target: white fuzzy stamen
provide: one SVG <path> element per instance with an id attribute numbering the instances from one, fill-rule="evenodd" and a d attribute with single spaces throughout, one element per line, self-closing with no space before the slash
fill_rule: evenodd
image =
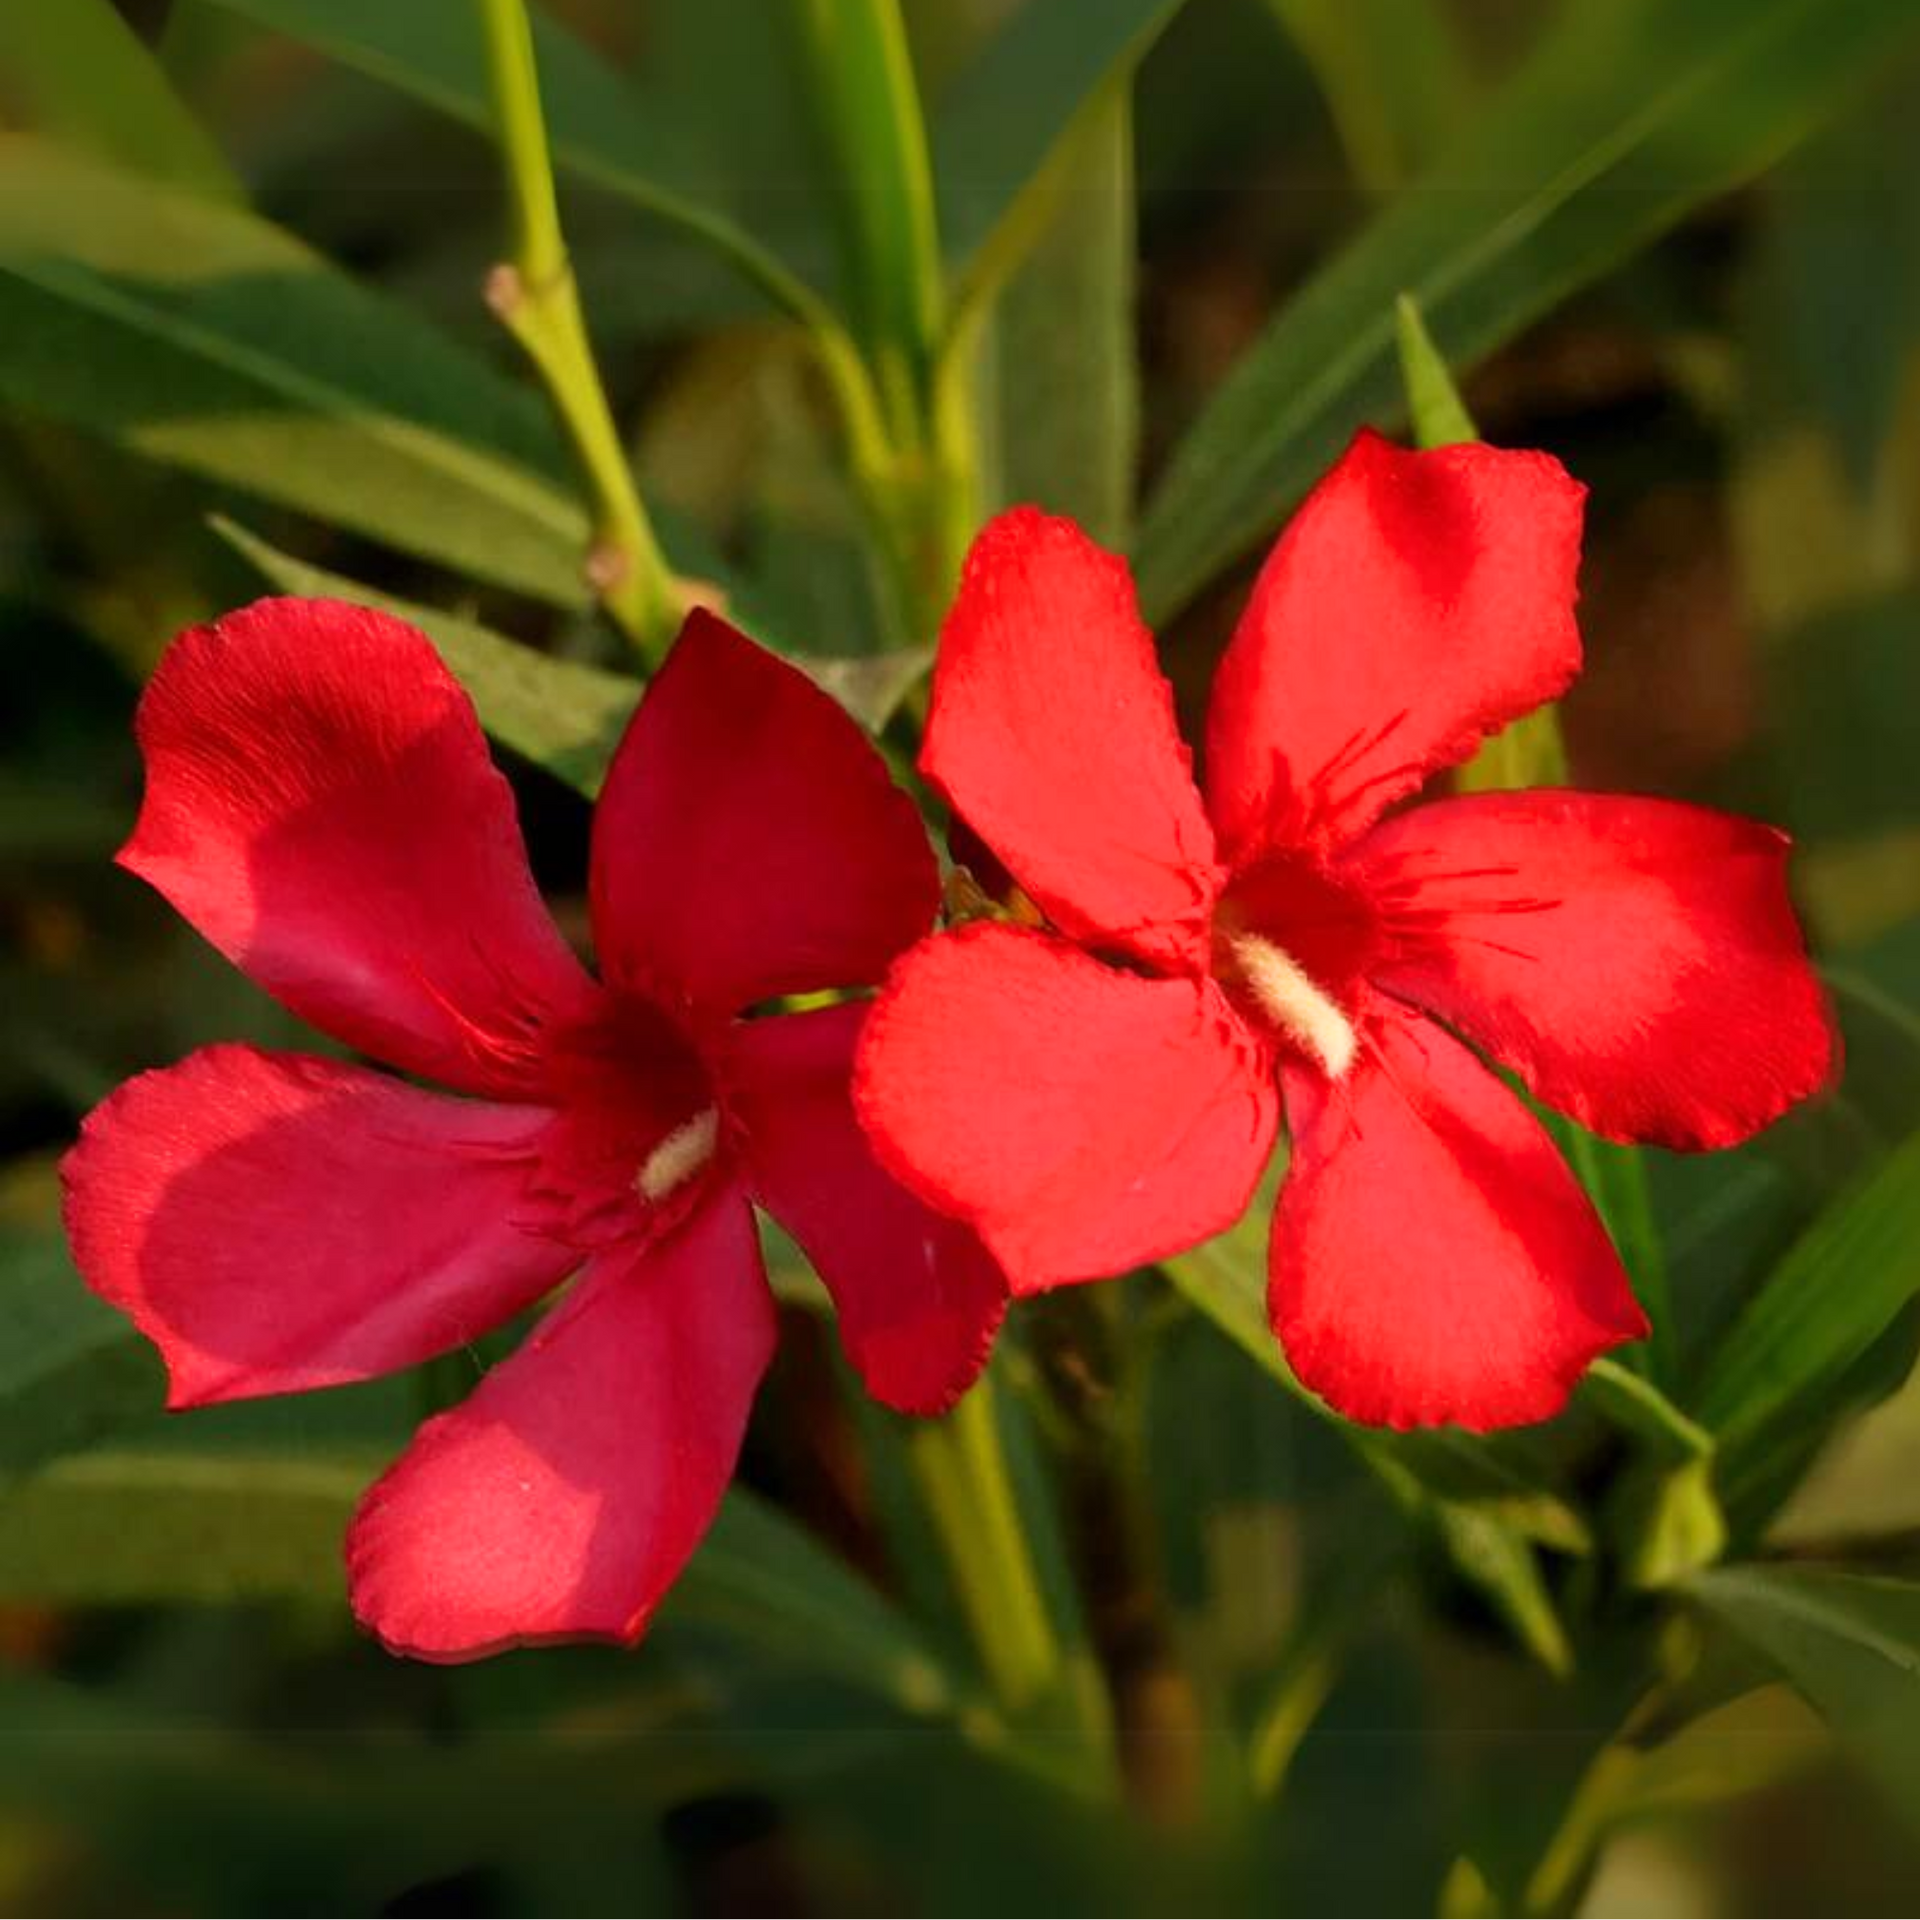
<path id="1" fill-rule="evenodd" d="M 1293 1040 L 1316 1059 L 1331 1078 L 1340 1079 L 1352 1064 L 1357 1045 L 1354 1029 L 1341 1009 L 1282 948 L 1256 935 L 1240 934 L 1231 939 L 1231 950 L 1243 982 L 1265 1014 Z"/>
<path id="2" fill-rule="evenodd" d="M 718 1114 L 711 1107 L 694 1116 L 664 1137 L 649 1155 L 633 1181 L 638 1194 L 651 1203 L 657 1203 L 700 1171 L 713 1156 L 718 1139 Z"/>

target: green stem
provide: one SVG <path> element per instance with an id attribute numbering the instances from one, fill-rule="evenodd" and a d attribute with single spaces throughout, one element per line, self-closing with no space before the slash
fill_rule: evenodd
<path id="1" fill-rule="evenodd" d="M 586 562 L 587 578 L 612 616 L 647 660 L 658 663 L 677 628 L 684 602 L 643 506 L 597 369 L 560 223 L 530 28 L 523 0 L 478 0 L 512 209 L 513 254 L 488 281 L 489 305 L 533 361 L 572 444 L 593 497 L 595 540 Z"/>
<path id="2" fill-rule="evenodd" d="M 988 1681 L 1001 1705 L 1014 1713 L 1037 1702 L 1060 1675 L 1061 1655 L 1027 1544 L 1001 1438 L 991 1382 L 984 1376 L 943 1421 L 916 1424 L 909 1437 L 909 1458 L 943 1548 Z"/>
<path id="3" fill-rule="evenodd" d="M 932 640 L 978 518 L 979 490 L 970 353 L 942 351 L 946 305 L 928 140 L 899 0 L 808 0 L 799 15 L 818 123 L 833 153 L 841 184 L 843 266 L 860 342 L 816 340 L 848 430 L 854 477 L 882 554 L 901 632 L 910 644 Z"/>

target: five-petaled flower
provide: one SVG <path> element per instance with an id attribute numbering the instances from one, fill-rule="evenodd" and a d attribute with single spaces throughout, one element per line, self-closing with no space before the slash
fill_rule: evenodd
<path id="1" fill-rule="evenodd" d="M 261 986 L 347 1046 L 472 1097 L 450 1097 L 336 1060 L 218 1045 L 127 1084 L 96 1109 L 65 1166 L 68 1226 L 81 1273 L 161 1347 L 175 1407 L 356 1381 L 457 1348 L 580 1276 L 513 1357 L 494 1367 L 464 1404 L 433 1419 L 362 1503 L 347 1544 L 355 1610 L 395 1650 L 447 1659 L 564 1635 L 633 1639 L 697 1542 L 729 1481 L 776 1328 L 749 1201 L 762 1204 L 804 1245 L 834 1299 L 846 1348 L 876 1394 L 913 1411 L 950 1402 L 985 1358 L 1005 1284 L 971 1232 L 926 1210 L 879 1171 L 853 1119 L 847 1080 L 864 1004 L 742 1017 L 785 995 L 870 984 L 935 917 L 938 875 L 918 814 L 850 720 L 804 677 L 708 614 L 694 614 L 616 751 L 594 821 L 589 900 L 601 978 L 589 976 L 548 917 L 529 871 L 508 786 L 490 763 L 472 706 L 423 635 L 387 616 L 333 602 L 271 601 L 179 638 L 149 685 L 137 722 L 149 787 L 123 858 Z"/>
<path id="2" fill-rule="evenodd" d="M 1515 1072 L 1540 1099 L 1607 1138 L 1701 1149 L 1740 1141 L 1826 1082 L 1833 1063 L 1832 1025 L 1785 888 L 1786 838 L 1764 825 L 1661 800 L 1551 791 L 1465 795 L 1386 813 L 1498 727 L 1563 692 L 1581 662 L 1574 609 L 1583 492 L 1550 457 L 1467 446 L 1411 455 L 1364 433 L 1304 506 L 1265 564 L 1214 685 L 1201 796 L 1123 566 L 1064 521 L 1017 509 L 980 534 L 943 635 L 922 768 L 1050 922 L 1050 930 L 982 922 L 924 942 L 897 963 L 862 1040 L 855 1100 L 887 1163 L 923 1197 L 973 1223 L 1021 1293 L 1125 1269 L 1197 1243 L 1241 1214 L 1270 1155 L 1283 1098 L 1293 1149 L 1270 1240 L 1270 1320 L 1297 1373 L 1339 1410 L 1364 1422 L 1492 1428 L 1551 1416 L 1591 1358 L 1647 1326 L 1601 1223 L 1534 1118 L 1466 1044 Z"/>

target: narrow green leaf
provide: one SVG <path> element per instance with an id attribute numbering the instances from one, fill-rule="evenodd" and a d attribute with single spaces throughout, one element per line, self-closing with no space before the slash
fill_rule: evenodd
<path id="1" fill-rule="evenodd" d="M 249 215 L 168 190 L 29 136 L 0 137 L 0 401 L 92 432 L 143 456 L 223 482 L 481 578 L 570 606 L 585 600 L 580 571 L 589 531 L 582 507 L 555 481 L 561 453 L 539 401 L 405 311 L 358 286 L 290 235 Z"/>
<path id="2" fill-rule="evenodd" d="M 1781 1262 L 1722 1343 L 1709 1366 L 1698 1400 L 1700 1418 L 1717 1433 L 1723 1453 L 1750 1446 L 1775 1425 L 1805 1418 L 1920 1290 L 1920 1133 L 1916 1133 L 1864 1180 L 1830 1204 Z"/>
<path id="3" fill-rule="evenodd" d="M 110 0 L 45 0 L 12 7 L 0 32 L 0 103 L 20 125 L 70 141 L 145 176 L 214 199 L 237 203 L 244 194 L 213 140 L 175 90 L 159 62 Z"/>
<path id="4" fill-rule="evenodd" d="M 1460 1504 L 1444 1503 L 1437 1510 L 1438 1526 L 1457 1570 L 1483 1593 L 1507 1622 L 1518 1640 L 1549 1674 L 1563 1679 L 1573 1671 L 1574 1655 L 1558 1610 L 1545 1584 L 1535 1546 L 1500 1518 Z"/>
<path id="5" fill-rule="evenodd" d="M 1116 88 L 1070 137 L 1048 184 L 1045 226 L 1035 246 L 1007 283 L 995 308 L 991 330 L 993 419 L 988 436 L 997 456 L 1000 502 L 1031 502 L 1071 517 L 1103 544 L 1123 547 L 1129 535 L 1139 450 L 1140 399 L 1135 327 L 1136 257 L 1131 111 L 1125 92 Z"/>
<path id="6" fill-rule="evenodd" d="M 1476 359 L 1701 203 L 1757 172 L 1807 130 L 1846 87 L 1920 29 L 1910 0 L 1700 0 L 1679 9 L 1658 0 L 1575 0 L 1536 56 L 1476 114 L 1462 137 L 1285 308 L 1218 391 L 1173 457 L 1141 529 L 1136 566 L 1147 617 L 1163 622 L 1227 562 L 1266 538 L 1361 422 L 1402 417 L 1393 370 L 1395 294 L 1411 292 L 1461 361 Z"/>
<path id="7" fill-rule="evenodd" d="M 1674 1405 L 1652 1382 L 1605 1356 L 1591 1364 L 1582 1382 L 1581 1394 L 1616 1426 L 1643 1439 L 1661 1457 L 1678 1464 L 1710 1455 L 1714 1447 L 1713 1436 Z"/>
<path id="8" fill-rule="evenodd" d="M 1181 0 L 1074 0 L 1070 6 L 1042 2 L 1020 6 L 936 105 L 930 133 L 941 231 L 957 271 L 956 305 L 965 310 L 993 290 L 1032 243 L 1045 219 L 1045 173 L 1085 109 L 1121 89 Z"/>
<path id="9" fill-rule="evenodd" d="M 1416 444 L 1424 449 L 1479 441 L 1479 433 L 1460 396 L 1451 373 L 1427 329 L 1420 307 L 1411 295 L 1402 292 L 1395 301 L 1396 345 L 1408 412 Z"/>
<path id="10" fill-rule="evenodd" d="M 1471 90 L 1469 72 L 1443 7 L 1434 0 L 1268 0 L 1312 68 L 1357 182 L 1370 194 L 1385 195 L 1414 177 L 1464 119 Z"/>
<path id="11" fill-rule="evenodd" d="M 1603 1218 L 1653 1325 L 1652 1338 L 1632 1352 L 1634 1364 L 1668 1379 L 1673 1371 L 1673 1329 L 1665 1260 L 1643 1162 L 1633 1150 L 1600 1140 L 1561 1115 L 1546 1113 L 1545 1122 Z M 1480 435 L 1428 330 L 1418 302 L 1403 292 L 1395 302 L 1396 347 L 1415 440 L 1424 448 L 1477 441 Z M 1565 784 L 1569 771 L 1557 710 L 1548 705 L 1520 718 L 1487 740 L 1457 776 L 1459 788 L 1470 793 Z"/>
<path id="12" fill-rule="evenodd" d="M 1701 1604 L 1772 1659 L 1831 1725 L 1842 1742 L 1854 1748 L 1900 1810 L 1911 1820 L 1920 1820 L 1920 1588 L 1909 1581 L 1808 1567 L 1746 1565 L 1723 1567 L 1695 1577 L 1687 1588 Z"/>
<path id="13" fill-rule="evenodd" d="M 639 697 L 640 684 L 629 677 L 545 655 L 462 617 L 391 596 L 297 559 L 228 520 L 215 518 L 215 529 L 279 591 L 296 596 L 340 599 L 388 612 L 426 631 L 473 700 L 483 725 L 495 738 L 588 796 L 597 792 L 607 764 Z"/>

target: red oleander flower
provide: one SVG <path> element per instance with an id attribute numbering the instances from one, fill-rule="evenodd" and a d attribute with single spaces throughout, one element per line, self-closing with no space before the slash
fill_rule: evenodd
<path id="1" fill-rule="evenodd" d="M 1202 798 L 1124 566 L 1064 521 L 1019 509 L 981 533 L 943 635 L 923 769 L 1051 923 L 1047 930 L 982 922 L 921 943 L 896 965 L 862 1041 L 855 1101 L 887 1164 L 922 1196 L 974 1225 L 1022 1293 L 1163 1258 L 1226 1227 L 1243 1211 L 1268 1160 L 1283 1099 L 1293 1150 L 1270 1241 L 1270 1321 L 1298 1375 L 1357 1421 L 1492 1428 L 1551 1416 L 1592 1357 L 1647 1330 L 1607 1233 L 1540 1125 L 1470 1048 L 1513 1070 L 1542 1100 L 1612 1139 L 1704 1149 L 1745 1139 L 1826 1081 L 1833 1033 L 1785 887 L 1786 837 L 1766 826 L 1663 800 L 1544 791 L 1459 796 L 1386 813 L 1500 726 L 1562 693 L 1581 664 L 1574 608 L 1583 491 L 1550 457 L 1468 446 L 1412 455 L 1364 433 L 1304 506 L 1265 564 L 1213 687 Z"/>
<path id="2" fill-rule="evenodd" d="M 692 616 L 616 753 L 594 820 L 590 908 L 601 978 L 587 974 L 548 917 L 529 871 L 508 785 L 491 764 L 472 707 L 425 637 L 396 620 L 344 604 L 268 601 L 177 640 L 143 698 L 137 728 L 149 782 L 137 829 L 121 856 L 261 987 L 344 1044 L 470 1097 L 456 1098 L 335 1060 L 219 1045 L 126 1084 L 92 1113 L 64 1168 L 69 1232 L 81 1274 L 160 1346 L 174 1408 L 358 1381 L 460 1346 L 580 1276 L 513 1357 L 492 1369 L 464 1404 L 431 1420 L 359 1508 L 347 1544 L 354 1609 L 394 1650 L 445 1660 L 565 1635 L 633 1640 L 707 1527 L 730 1476 L 776 1330 L 749 1201 L 771 1212 L 807 1250 L 834 1300 L 845 1345 L 873 1391 L 906 1410 L 943 1407 L 977 1372 L 1001 1313 L 1005 1283 L 967 1229 L 926 1211 L 879 1171 L 853 1119 L 847 1077 L 865 1005 L 743 1018 L 777 996 L 870 983 L 935 917 L 938 875 L 916 811 L 851 721 L 810 682 L 707 613 Z"/>

